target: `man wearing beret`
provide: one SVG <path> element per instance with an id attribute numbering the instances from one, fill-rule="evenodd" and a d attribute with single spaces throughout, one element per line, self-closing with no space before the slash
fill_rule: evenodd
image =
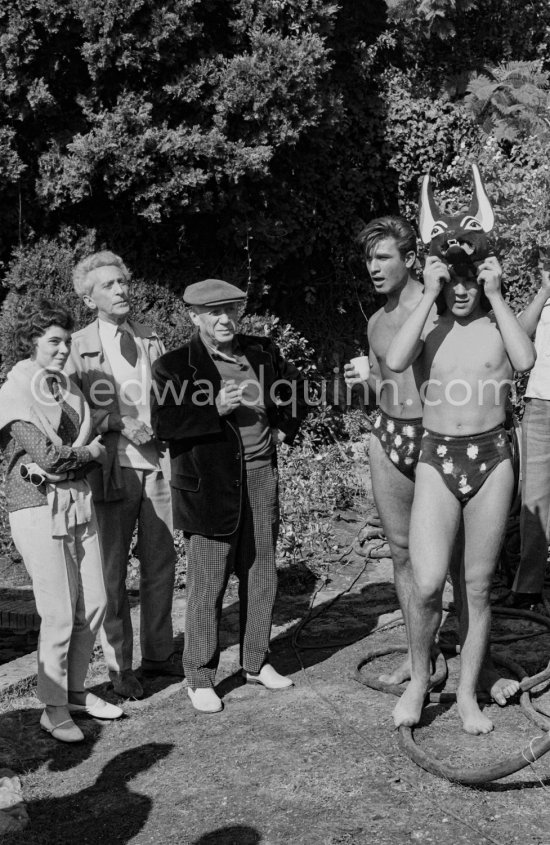
<path id="1" fill-rule="evenodd" d="M 191 320 L 198 330 L 183 347 L 163 355 L 153 366 L 152 426 L 157 437 L 169 442 L 172 465 L 172 489 L 175 526 L 184 530 L 187 555 L 187 608 L 183 662 L 190 700 L 197 711 L 211 713 L 220 711 L 223 705 L 213 686 L 220 653 L 218 632 L 224 592 L 232 568 L 239 580 L 241 662 L 245 681 L 276 690 L 292 686 L 292 680 L 279 674 L 267 660 L 276 587 L 275 545 L 278 531 L 278 485 L 276 443 L 292 441 L 306 410 L 301 377 L 296 368 L 284 360 L 271 339 L 237 334 L 237 321 L 246 293 L 225 281 L 210 279 L 189 285 L 183 294 Z"/>

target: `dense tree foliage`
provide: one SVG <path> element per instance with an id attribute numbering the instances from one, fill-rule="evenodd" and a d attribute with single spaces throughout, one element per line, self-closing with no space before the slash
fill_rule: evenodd
<path id="1" fill-rule="evenodd" d="M 373 8 L 384 4 L 368 1 L 361 19 L 346 25 L 344 10 L 321 0 L 238 0 L 169 0 L 161 5 L 153 0 L 6 0 L 0 13 L 0 111 L 3 129 L 0 138 L 0 172 L 4 197 L 2 226 L 4 250 L 35 232 L 53 234 L 64 224 L 78 222 L 78 227 L 93 229 L 145 263 L 163 262 L 163 273 L 182 274 L 184 281 L 206 272 L 241 274 L 249 269 L 256 279 L 265 280 L 271 269 L 294 256 L 310 254 L 318 237 L 316 219 L 328 226 L 325 242 L 332 232 L 326 216 L 339 217 L 336 207 L 319 212 L 329 183 L 344 164 L 341 141 L 351 130 L 357 135 L 363 114 L 349 114 L 336 30 L 342 27 L 357 40 L 372 32 Z M 366 148 L 357 160 L 347 162 L 340 179 L 359 204 L 349 184 L 366 161 Z M 352 58 L 355 44 L 345 42 L 345 52 Z"/>
<path id="2" fill-rule="evenodd" d="M 472 112 L 486 134 L 493 135 L 497 141 L 522 142 L 526 137 L 533 136 L 548 138 L 550 128 L 549 113 L 550 98 L 549 89 L 549 72 L 541 70 L 541 61 L 504 63 L 470 78 L 465 104 Z"/>
<path id="3" fill-rule="evenodd" d="M 168 335 L 178 324 L 174 294 L 196 279 L 213 274 L 249 287 L 251 310 L 270 309 L 292 319 L 334 363 L 365 342 L 365 319 L 375 306 L 353 238 L 362 222 L 375 214 L 399 210 L 414 220 L 419 177 L 431 165 L 439 190 L 458 202 L 470 159 L 480 158 L 498 206 L 499 244 L 504 254 L 515 250 L 521 216 L 543 212 L 548 161 L 545 144 L 532 145 L 547 129 L 547 69 L 545 48 L 550 30 L 550 8 L 545 0 L 521 4 L 510 0 L 166 0 L 3 0 L 0 10 L 0 252 L 9 299 L 2 318 L 5 325 L 18 298 L 41 288 L 40 256 L 48 256 L 48 290 L 68 292 L 68 266 L 85 249 L 106 245 L 123 254 L 137 277 L 143 313 L 167 309 Z M 520 277 L 519 257 L 514 253 L 514 280 Z M 535 266 L 533 239 L 525 257 Z"/>

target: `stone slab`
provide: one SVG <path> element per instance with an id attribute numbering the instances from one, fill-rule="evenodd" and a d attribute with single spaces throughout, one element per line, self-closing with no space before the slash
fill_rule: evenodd
<path id="1" fill-rule="evenodd" d="M 0 700 L 15 692 L 21 692 L 32 685 L 36 682 L 37 662 L 37 653 L 35 651 L 0 666 Z"/>
<path id="2" fill-rule="evenodd" d="M 37 612 L 31 587 L 9 587 L 0 589 L 0 629 L 5 629 L 13 631 L 30 630 L 39 630 L 40 624 L 40 618 Z"/>
<path id="3" fill-rule="evenodd" d="M 0 666 L 0 700 L 6 698 L 14 693 L 21 693 L 35 684 L 37 675 L 37 653 L 35 651 Z M 139 616 L 140 612 L 139 601 L 139 592 L 132 590 L 129 595 L 131 610 L 131 617 L 134 634 L 134 665 L 138 665 L 141 658 L 139 643 Z M 108 681 L 108 675 L 106 669 L 103 673 L 103 680 Z M 182 603 L 174 600 L 174 610 Z M 102 678 L 96 678 L 96 682 Z"/>

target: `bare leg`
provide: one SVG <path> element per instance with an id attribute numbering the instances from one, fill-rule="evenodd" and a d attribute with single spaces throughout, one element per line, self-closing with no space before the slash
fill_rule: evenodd
<path id="1" fill-rule="evenodd" d="M 379 441 L 375 436 L 371 436 L 369 456 L 373 494 L 383 530 L 391 551 L 394 573 L 394 584 L 407 629 L 407 608 L 412 586 L 412 576 L 409 555 L 409 534 L 410 516 L 414 492 L 414 482 L 402 474 L 387 457 Z M 391 674 L 383 674 L 378 677 L 381 682 L 387 684 L 399 684 L 410 678 L 410 654 Z"/>
<path id="2" fill-rule="evenodd" d="M 394 710 L 393 716 L 396 726 L 413 726 L 419 722 L 430 679 L 430 651 L 441 620 L 443 588 L 460 519 L 461 511 L 460 505 L 447 488 L 437 471 L 427 464 L 419 464 L 417 469 L 415 494 L 411 518 L 410 545 L 413 580 L 413 587 L 408 610 L 409 636 L 412 670 L 411 681 Z"/>
<path id="3" fill-rule="evenodd" d="M 476 691 L 483 661 L 486 655 L 490 633 L 490 605 L 489 598 L 492 578 L 503 538 L 511 499 L 513 483 L 513 473 L 510 461 L 505 461 L 494 470 L 480 490 L 464 507 L 465 547 L 464 564 L 465 604 L 463 609 L 465 638 L 461 648 L 461 668 L 459 684 L 457 690 L 457 705 L 465 732 L 476 734 L 489 733 L 493 728 L 493 723 L 478 707 Z"/>
<path id="4" fill-rule="evenodd" d="M 505 706 L 509 698 L 516 694 L 519 689 L 519 682 L 515 679 L 501 676 L 493 662 L 490 652 L 489 642 L 481 667 L 478 684 L 478 689 L 490 695 L 493 701 L 501 706 Z M 464 541 L 463 534 L 463 526 L 462 525 L 453 553 L 450 568 L 450 573 L 453 586 L 454 602 L 456 615 L 459 622 L 459 642 L 464 643 L 467 627 L 467 607 L 463 601 L 466 588 L 464 579 L 463 552 Z"/>

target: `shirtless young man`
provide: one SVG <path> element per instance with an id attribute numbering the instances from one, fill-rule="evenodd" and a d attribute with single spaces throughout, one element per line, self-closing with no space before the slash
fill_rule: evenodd
<path id="1" fill-rule="evenodd" d="M 390 549 L 393 562 L 395 590 L 407 625 L 407 609 L 412 583 L 409 555 L 409 523 L 414 490 L 414 477 L 422 433 L 422 406 L 417 385 L 419 370 L 417 363 L 396 374 L 387 364 L 386 353 L 392 339 L 422 299 L 423 286 L 412 274 L 416 259 L 416 236 L 411 226 L 401 217 L 387 216 L 372 220 L 359 235 L 359 242 L 364 249 L 367 268 L 376 292 L 386 297 L 386 303 L 369 319 L 368 331 L 370 374 L 368 382 L 369 389 L 376 395 L 379 411 L 374 423 L 370 441 L 369 458 L 374 499 Z M 383 683 L 398 684 L 410 678 L 410 661 L 408 657 L 392 674 L 379 676 Z M 344 370 L 346 383 L 350 387 L 361 382 L 353 365 L 346 364 Z"/>
<path id="2" fill-rule="evenodd" d="M 489 733 L 494 725 L 477 705 L 476 688 L 490 636 L 490 586 L 504 533 L 513 489 L 513 475 L 509 444 L 504 427 L 505 405 L 514 369 L 521 372 L 531 368 L 535 358 L 532 344 L 504 300 L 501 291 L 501 269 L 496 257 L 488 257 L 479 265 L 477 278 L 456 276 L 437 256 L 428 256 L 424 273 L 424 296 L 387 351 L 387 365 L 396 372 L 406 371 L 413 365 L 421 367 L 425 433 L 417 467 L 410 535 L 412 587 L 407 616 L 412 668 L 412 679 L 394 711 L 395 725 L 413 726 L 419 722 L 430 679 L 430 649 L 441 619 L 442 592 L 458 530 L 463 524 L 464 542 L 461 669 L 456 704 L 465 730 L 473 734 Z M 446 308 L 442 315 L 433 319 L 433 307 L 442 292 Z"/>

